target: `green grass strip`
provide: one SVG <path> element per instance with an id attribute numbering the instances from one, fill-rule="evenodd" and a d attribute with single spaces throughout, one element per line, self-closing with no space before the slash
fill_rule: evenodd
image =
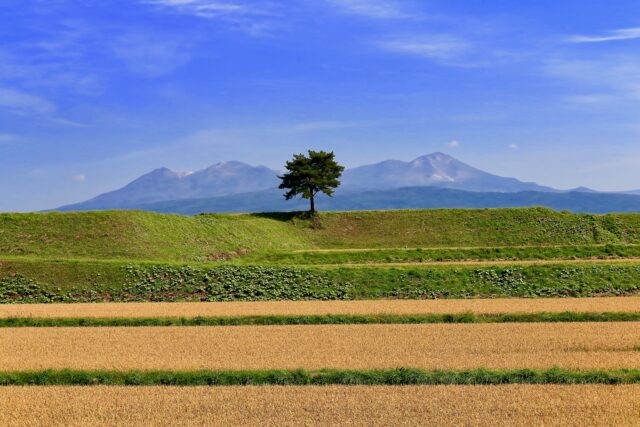
<path id="1" fill-rule="evenodd" d="M 490 323 L 539 323 L 543 322 L 556 323 L 583 322 L 627 322 L 640 321 L 640 312 L 625 312 L 583 313 L 569 312 L 555 313 L 541 312 L 539 313 L 488 314 L 461 313 L 457 314 L 413 314 L 409 315 L 395 314 L 351 315 L 283 315 L 261 316 L 219 317 L 159 317 L 137 318 L 50 318 L 13 317 L 0 319 L 0 328 L 19 327 L 132 327 L 175 326 L 234 326 L 299 325 L 378 324 Z"/>
<path id="2" fill-rule="evenodd" d="M 229 386 L 252 385 L 490 385 L 515 384 L 640 384 L 640 369 L 583 371 L 569 370 L 555 368 L 547 370 L 490 370 L 486 369 L 466 370 L 425 370 L 406 368 L 381 370 L 321 370 L 317 371 L 297 370 L 241 371 L 95 371 L 59 370 L 12 372 L 0 372 L 0 386 L 83 386 L 98 385 L 139 386 Z"/>

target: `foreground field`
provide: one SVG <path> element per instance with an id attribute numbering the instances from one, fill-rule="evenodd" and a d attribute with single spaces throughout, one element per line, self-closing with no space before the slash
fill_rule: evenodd
<path id="1" fill-rule="evenodd" d="M 399 315 L 464 313 L 487 314 L 526 313 L 561 313 L 565 312 L 586 313 L 596 313 L 617 312 L 636 313 L 640 312 L 640 297 L 608 297 L 604 298 L 497 299 L 447 300 L 380 300 L 358 301 L 281 301 L 247 302 L 150 303 L 21 304 L 0 304 L 0 318 L 133 318 L 156 317 L 168 318 L 175 317 L 214 317 L 293 315 L 360 315 L 393 314 Z"/>
<path id="2" fill-rule="evenodd" d="M 637 425 L 640 421 L 640 386 L 518 386 L 503 386 L 351 387 L 347 386 L 313 387 L 232 387 L 214 388 L 144 387 L 94 387 L 90 388 L 68 387 L 14 387 L 0 388 L 0 425 L 12 426 L 161 425 L 354 425 L 362 426 L 417 425 L 442 425 L 541 426 L 545 425 L 574 426 Z"/>
<path id="3" fill-rule="evenodd" d="M 100 212 L 57 214 L 0 214 L 0 425 L 164 425 L 168 424 L 365 425 L 635 425 L 640 422 L 640 215 L 580 215 L 535 208 L 529 209 L 447 210 L 323 213 L 312 219 L 299 214 L 209 215 L 190 217 L 132 212 Z"/>
<path id="4" fill-rule="evenodd" d="M 620 323 L 518 324 L 348 325 L 298 326 L 169 327 L 109 328 L 9 328 L 0 330 L 0 365 L 6 371 L 53 369 L 186 370 L 207 369 L 229 370 L 308 369 L 340 368 L 347 369 L 406 368 L 447 369 L 492 368 L 497 369 L 540 369 L 556 367 L 576 369 L 602 369 L 637 368 L 640 364 L 640 324 L 636 322 Z"/>

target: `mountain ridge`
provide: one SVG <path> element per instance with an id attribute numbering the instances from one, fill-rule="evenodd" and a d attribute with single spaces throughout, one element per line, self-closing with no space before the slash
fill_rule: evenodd
<path id="1" fill-rule="evenodd" d="M 276 188 L 278 184 L 278 172 L 265 166 L 252 166 L 239 161 L 217 162 L 207 168 L 192 172 L 176 172 L 166 167 L 160 167 L 142 175 L 120 189 L 101 194 L 84 202 L 63 206 L 56 209 L 61 211 L 80 210 L 129 209 L 145 204 L 168 201 L 218 197 L 255 192 Z M 347 169 L 341 180 L 343 189 L 354 190 L 381 190 L 420 186 L 430 186 L 480 192 L 508 192 L 531 191 L 555 192 L 559 190 L 529 182 L 523 182 L 515 178 L 503 177 L 480 170 L 441 152 L 437 152 L 422 156 L 408 162 L 399 160 L 387 160 L 373 164 Z"/>
<path id="2" fill-rule="evenodd" d="M 516 193 L 494 192 L 486 193 L 434 187 L 419 186 L 395 189 L 352 191 L 342 189 L 337 191 L 333 197 L 320 196 L 316 203 L 320 210 L 340 211 L 367 210 L 450 208 L 507 208 L 540 206 L 560 210 L 566 210 L 578 213 L 589 213 L 596 214 L 640 212 L 640 196 L 608 193 L 568 192 L 547 192 L 525 191 Z M 253 213 L 283 211 L 300 211 L 308 209 L 308 201 L 299 199 L 285 201 L 281 193 L 275 189 L 265 191 L 231 195 L 214 198 L 177 200 L 136 206 L 135 209 L 157 212 L 190 215 L 209 212 L 224 213 Z"/>

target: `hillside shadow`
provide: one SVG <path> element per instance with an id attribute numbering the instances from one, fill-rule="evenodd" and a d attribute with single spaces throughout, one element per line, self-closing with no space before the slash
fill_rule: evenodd
<path id="1" fill-rule="evenodd" d="M 307 211 L 294 211 L 292 212 L 272 212 L 252 213 L 249 215 L 259 218 L 263 218 L 285 222 L 289 222 L 297 219 L 304 220 L 311 219 L 312 215 Z"/>

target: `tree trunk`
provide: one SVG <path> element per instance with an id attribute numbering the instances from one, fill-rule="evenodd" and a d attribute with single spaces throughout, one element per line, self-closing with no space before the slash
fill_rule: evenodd
<path id="1" fill-rule="evenodd" d="M 315 194 L 311 193 L 310 202 L 310 213 L 313 214 L 315 213 L 315 206 L 314 195 Z"/>

